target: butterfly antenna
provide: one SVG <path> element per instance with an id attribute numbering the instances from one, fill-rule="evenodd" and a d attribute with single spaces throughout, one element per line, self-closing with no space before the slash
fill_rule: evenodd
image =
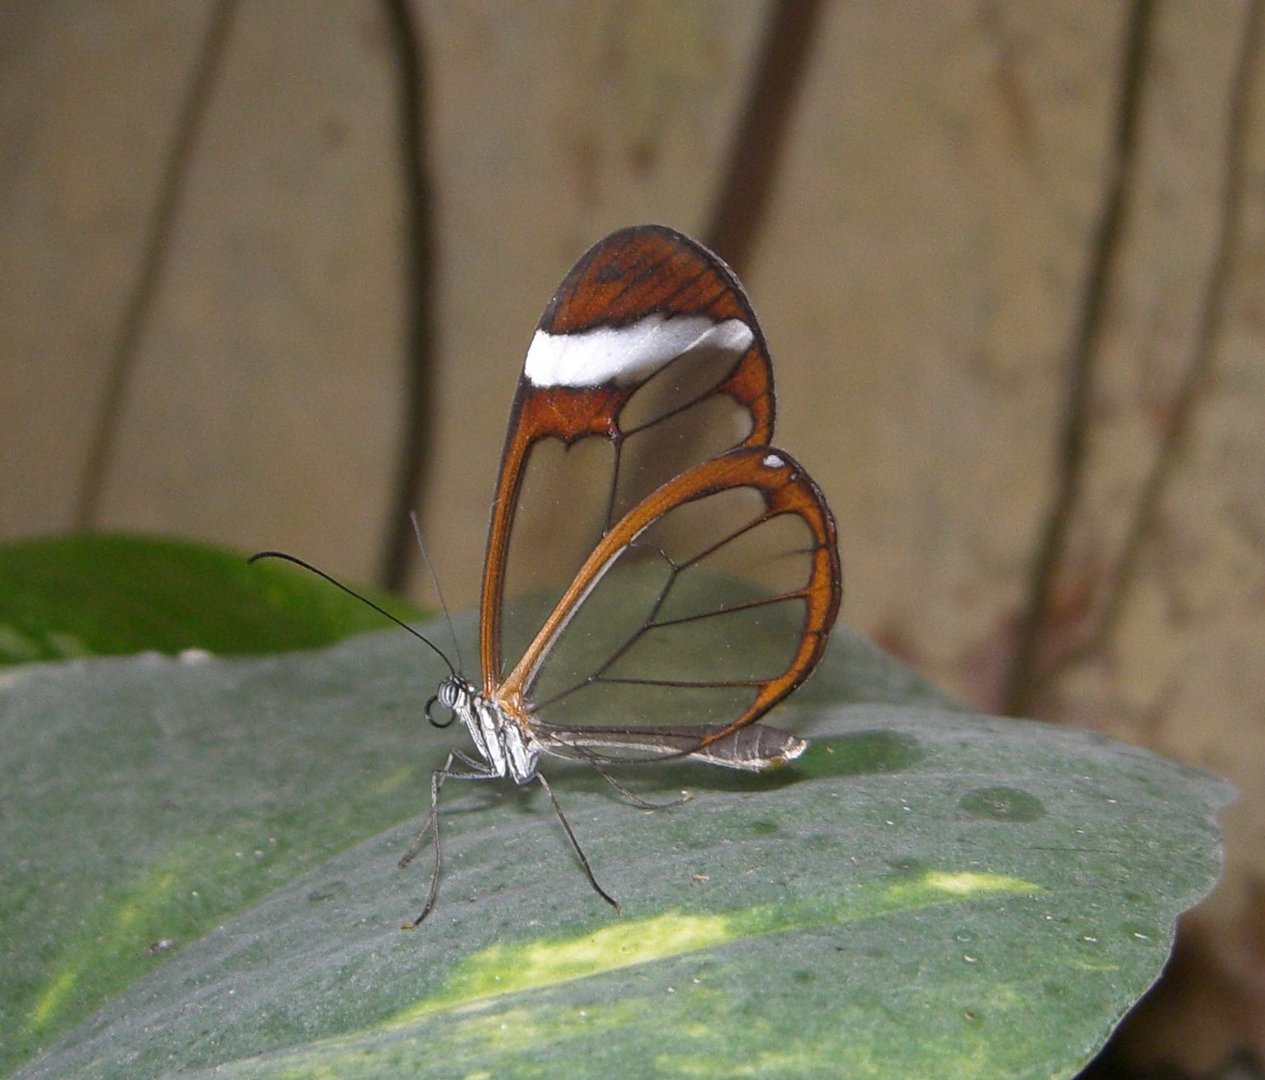
<path id="1" fill-rule="evenodd" d="M 459 670 L 465 670 L 459 642 L 452 619 L 441 588 L 438 576 L 423 541 L 418 518 L 416 512 L 410 511 L 410 519 L 418 547 L 423 559 L 447 624 L 457 659 L 457 666 Z"/>
<path id="2" fill-rule="evenodd" d="M 457 670 L 445 654 L 430 640 L 395 615 L 314 565 L 296 556 L 280 551 L 266 550 L 254 554 L 247 559 L 248 565 L 264 559 L 277 559 L 290 562 L 318 576 L 371 608 L 412 635 L 433 651 L 444 663 L 452 675 L 456 676 Z"/>

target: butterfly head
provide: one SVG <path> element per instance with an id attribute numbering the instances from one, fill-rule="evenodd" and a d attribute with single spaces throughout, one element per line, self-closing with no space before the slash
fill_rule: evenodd
<path id="1" fill-rule="evenodd" d="M 427 703 L 425 711 L 427 721 L 436 728 L 447 728 L 456 719 L 472 709 L 472 701 L 476 694 L 475 687 L 461 676 L 454 673 L 443 680 L 439 685 L 436 693 Z M 436 717 L 435 708 L 436 703 L 446 711 L 446 716 Z"/>

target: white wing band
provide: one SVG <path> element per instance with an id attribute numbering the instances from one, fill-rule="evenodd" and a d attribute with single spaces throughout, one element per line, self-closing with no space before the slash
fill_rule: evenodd
<path id="1" fill-rule="evenodd" d="M 736 318 L 719 323 L 699 315 L 666 317 L 659 312 L 622 327 L 599 326 L 579 333 L 553 335 L 538 329 L 524 361 L 524 375 L 536 387 L 561 386 L 580 388 L 612 383 L 623 385 L 644 380 L 682 354 L 699 349 L 717 350 L 742 355 L 755 338 L 749 325 Z"/>

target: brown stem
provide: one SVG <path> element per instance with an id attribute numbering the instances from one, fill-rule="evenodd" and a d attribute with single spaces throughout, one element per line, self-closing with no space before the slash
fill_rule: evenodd
<path id="1" fill-rule="evenodd" d="M 197 144 L 228 39 L 236 5 L 234 0 L 218 0 L 211 12 L 201 50 L 175 124 L 172 143 L 165 162 L 136 277 L 111 352 L 96 423 L 88 443 L 74 519 L 77 529 L 91 529 L 97 525 L 107 473 L 114 460 L 125 395 L 130 385 L 135 361 L 165 267 L 173 230 L 186 188 L 193 149 Z"/>
<path id="2" fill-rule="evenodd" d="M 780 168 L 790 123 L 806 75 L 808 51 L 814 39 L 824 5 L 818 0 L 777 0 L 772 9 L 739 125 L 734 138 L 709 225 L 704 231 L 704 242 L 729 262 L 740 276 L 749 269 L 750 254 L 764 220 L 776 176 Z"/>
<path id="3" fill-rule="evenodd" d="M 404 184 L 407 329 L 405 417 L 385 547 L 379 578 L 384 588 L 398 593 L 405 587 L 416 546 L 409 516 L 422 502 L 430 479 L 434 444 L 435 392 L 434 384 L 437 365 L 437 335 L 434 317 L 436 248 L 431 179 L 425 161 L 427 126 L 424 61 L 420 34 L 408 0 L 384 0 L 398 76 L 398 135 Z"/>
<path id="4" fill-rule="evenodd" d="M 1200 394 L 1207 385 L 1225 324 L 1235 252 L 1235 241 L 1240 231 L 1248 134 L 1255 128 L 1250 121 L 1250 105 L 1254 99 L 1265 16 L 1265 1 L 1251 0 L 1246 17 L 1241 48 L 1228 99 L 1224 172 L 1218 232 L 1208 273 L 1192 352 L 1174 397 L 1157 454 L 1144 481 L 1111 583 L 1111 590 L 1095 629 L 1048 674 L 1052 676 L 1084 660 L 1102 648 L 1115 626 L 1135 579 L 1147 541 L 1154 533 L 1165 491 L 1177 468 L 1190 431 Z"/>
<path id="5" fill-rule="evenodd" d="M 1086 465 L 1091 403 L 1111 274 L 1122 237 L 1127 205 L 1137 161 L 1137 133 L 1144 84 L 1149 65 L 1154 7 L 1152 0 L 1134 0 L 1124 37 L 1124 58 L 1112 150 L 1106 181 L 1106 193 L 1093 244 L 1069 366 L 1069 383 L 1059 444 L 1057 487 L 1039 540 L 1028 596 L 1017 633 L 1017 641 L 1004 695 L 1004 709 L 1011 714 L 1021 714 L 1030 705 L 1042 676 L 1039 661 L 1055 583 L 1066 555 L 1067 540 L 1079 501 Z"/>

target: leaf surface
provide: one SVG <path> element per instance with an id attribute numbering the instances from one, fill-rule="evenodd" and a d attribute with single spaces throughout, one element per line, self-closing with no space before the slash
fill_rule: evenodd
<path id="1" fill-rule="evenodd" d="M 645 798 L 695 797 L 672 811 L 631 808 L 592 770 L 550 761 L 547 773 L 600 881 L 624 906 L 617 917 L 590 890 L 541 791 L 504 784 L 450 784 L 443 793 L 445 865 L 437 911 L 414 933 L 398 929 L 420 906 L 430 868 L 425 852 L 407 871 L 395 867 L 427 808 L 427 775 L 464 736 L 426 727 L 421 708 L 442 672 L 402 633 L 365 635 L 324 650 L 268 658 L 144 657 L 11 668 L 0 690 L 4 864 L 0 895 L 6 951 L 0 998 L 8 1068 L 44 1049 L 20 1074 L 27 1077 L 216 1075 L 621 1076 L 1067 1076 L 1079 1069 L 1163 968 L 1177 916 L 1212 886 L 1221 858 L 1214 812 L 1231 797 L 1224 781 L 1093 734 L 969 714 L 846 630 L 837 632 L 821 672 L 771 717 L 814 740 L 796 766 L 765 777 L 683 765 L 624 771 L 620 779 Z"/>

